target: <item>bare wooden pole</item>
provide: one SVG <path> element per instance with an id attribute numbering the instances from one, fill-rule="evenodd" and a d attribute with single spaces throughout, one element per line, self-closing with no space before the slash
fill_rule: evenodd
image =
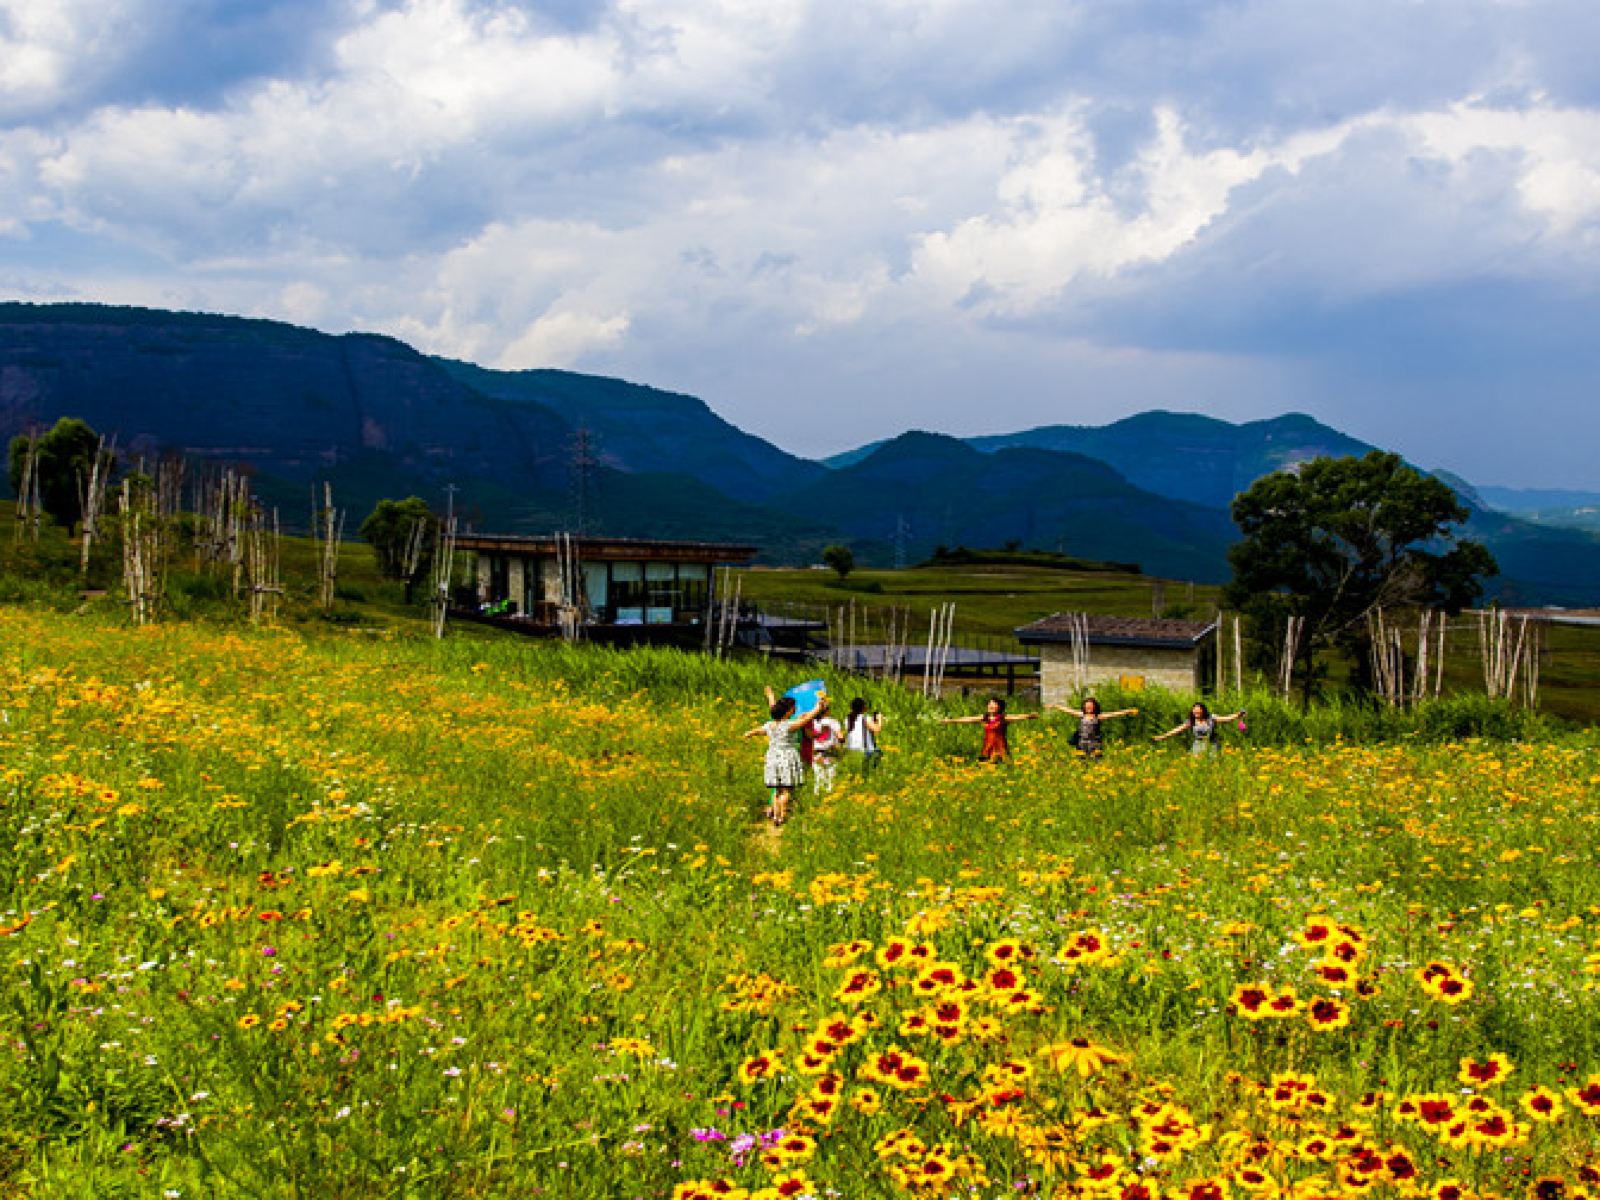
<path id="1" fill-rule="evenodd" d="M 1223 689 L 1225 681 L 1225 641 L 1226 615 L 1218 611 L 1215 644 L 1216 650 L 1214 668 L 1214 690 L 1219 696 Z"/>
<path id="2" fill-rule="evenodd" d="M 1525 672 L 1525 691 L 1524 702 L 1527 707 L 1534 708 L 1538 707 L 1541 660 L 1541 646 L 1543 635 L 1542 629 L 1536 624 L 1533 628 L 1528 650 L 1528 660 Z"/>
<path id="3" fill-rule="evenodd" d="M 36 542 L 39 536 L 42 510 L 38 471 L 39 435 L 30 429 L 24 436 L 21 470 L 18 488 L 18 499 L 15 515 L 14 540 L 20 541 L 29 535 Z"/>
<path id="4" fill-rule="evenodd" d="M 1419 702 L 1427 693 L 1427 647 L 1430 622 L 1434 619 L 1434 613 L 1425 607 L 1416 619 L 1416 672 L 1411 679 L 1411 702 Z"/>
<path id="5" fill-rule="evenodd" d="M 431 594 L 431 621 L 435 638 L 443 638 L 449 611 L 450 587 L 453 576 L 454 558 L 457 534 L 457 517 L 450 516 L 444 529 L 435 555 Z"/>
<path id="6" fill-rule="evenodd" d="M 313 539 L 317 551 L 319 604 L 324 611 L 331 610 L 337 592 L 338 562 L 346 514 L 334 506 L 331 484 L 324 481 L 321 508 L 316 508 L 316 494 L 313 488 Z"/>
<path id="7" fill-rule="evenodd" d="M 1242 627 L 1243 622 L 1238 613 L 1234 613 L 1234 693 L 1242 697 L 1245 692 L 1245 642 Z"/>
<path id="8" fill-rule="evenodd" d="M 1448 614 L 1441 614 L 1441 618 L 1438 623 L 1437 638 L 1437 645 L 1435 657 L 1435 673 L 1433 693 L 1435 699 L 1442 694 L 1442 688 L 1446 649 L 1446 638 L 1448 626 Z"/>
<path id="9" fill-rule="evenodd" d="M 105 437 L 98 440 L 88 476 L 79 478 L 80 507 L 82 518 L 82 533 L 80 545 L 80 576 L 87 578 L 92 545 L 98 533 L 99 519 L 105 504 L 110 466 L 114 459 L 114 440 L 108 453 Z"/>

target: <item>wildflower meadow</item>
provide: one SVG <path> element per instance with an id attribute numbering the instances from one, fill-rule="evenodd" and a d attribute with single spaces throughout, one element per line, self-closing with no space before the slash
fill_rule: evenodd
<path id="1" fill-rule="evenodd" d="M 978 766 L 971 731 L 931 722 L 956 709 L 876 685 L 836 680 L 835 696 L 861 690 L 888 713 L 883 767 L 868 778 L 847 761 L 831 795 L 804 790 L 781 833 L 762 824 L 761 749 L 738 735 L 762 719 L 761 686 L 793 682 L 752 661 L 351 630 L 261 631 L 198 623 L 128 629 L 107 618 L 0 607 L 0 1176 L 7 1194 L 43 1197 L 613 1197 L 708 1198 L 1073 1196 L 1101 1200 L 1242 1200 L 1247 1196 L 1566 1199 L 1600 1195 L 1600 758 L 1595 737 L 1488 710 L 1468 738 L 1426 717 L 1359 741 L 1268 713 L 1208 761 L 1146 741 L 1188 698 L 1147 698 L 1148 716 L 1120 723 L 1101 762 L 1076 757 L 1061 717 L 1017 728 L 1013 765 Z"/>

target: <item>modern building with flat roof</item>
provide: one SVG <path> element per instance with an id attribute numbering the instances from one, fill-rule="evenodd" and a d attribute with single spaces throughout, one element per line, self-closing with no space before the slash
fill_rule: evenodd
<path id="1" fill-rule="evenodd" d="M 601 641 L 698 643 L 716 603 L 716 567 L 745 565 L 758 553 L 755 547 L 719 543 L 601 537 L 527 536 L 473 533 L 457 536 L 457 550 L 475 556 L 473 603 L 457 605 L 462 616 L 487 620 L 532 634 L 560 633 L 564 618 L 569 618 L 590 638 Z"/>

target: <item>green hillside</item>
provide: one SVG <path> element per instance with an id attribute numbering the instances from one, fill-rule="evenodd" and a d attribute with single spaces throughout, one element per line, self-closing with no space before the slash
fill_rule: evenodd
<path id="1" fill-rule="evenodd" d="M 991 452 L 1020 446 L 1078 453 L 1107 462 L 1134 484 L 1155 493 L 1216 508 L 1227 508 L 1234 496 L 1262 476 L 1313 457 L 1361 456 L 1374 447 L 1341 433 L 1304 414 L 1293 413 L 1271 419 L 1236 424 L 1197 414 L 1154 411 L 1132 416 L 1104 426 L 1048 426 L 1015 433 L 969 439 L 976 448 Z"/>
<path id="2" fill-rule="evenodd" d="M 913 559 L 927 557 L 937 545 L 999 546 L 1012 542 L 1054 550 L 1089 559 L 1138 563 L 1145 571 L 1172 577 L 1217 582 L 1226 576 L 1225 550 L 1235 530 L 1225 513 L 1152 494 L 1133 485 L 1106 464 L 1081 455 L 1026 448 L 983 454 L 955 438 L 919 432 L 905 434 L 793 495 L 793 507 L 839 526 L 881 563 L 903 521 L 908 530 L 903 539 Z"/>
<path id="3" fill-rule="evenodd" d="M 338 503 L 358 521 L 380 497 L 416 494 L 441 507 L 450 489 L 458 512 L 475 528 L 542 534 L 581 525 L 590 533 L 646 537 L 705 537 L 756 544 L 766 562 L 810 562 L 829 541 L 847 541 L 868 566 L 926 557 L 940 544 L 997 547 L 1013 543 L 1104 561 L 1130 562 L 1169 577 L 1217 582 L 1226 576 L 1225 550 L 1236 534 L 1225 510 L 1233 495 L 1261 475 L 1314 456 L 1362 453 L 1368 446 L 1301 414 L 1236 425 L 1194 414 L 1151 411 L 1102 427 L 1059 425 L 963 442 L 930 434 L 911 434 L 837 458 L 832 472 L 737 429 L 695 398 L 617 380 L 549 370 L 505 372 L 425 356 L 393 338 L 364 334 L 330 335 L 278 322 L 101 305 L 0 303 L 0 440 L 70 414 L 114 438 L 126 464 L 165 453 L 185 456 L 196 474 L 229 466 L 252 474 L 256 491 L 292 530 L 309 524 L 312 485 L 332 482 Z M 1453 481 L 1475 510 L 1467 531 L 1485 542 L 1503 566 L 1494 594 L 1519 603 L 1600 604 L 1600 541 L 1592 514 L 1491 512 L 1468 483 Z M 580 428 L 592 433 L 593 464 L 579 467 L 574 444 Z"/>
<path id="4" fill-rule="evenodd" d="M 548 409 L 558 414 L 570 427 L 590 431 L 600 461 L 624 472 L 688 474 L 738 500 L 762 502 L 827 473 L 820 465 L 794 456 L 725 422 L 698 398 L 613 379 L 555 370 L 499 371 L 447 359 L 435 359 L 458 381 L 498 400 Z"/>

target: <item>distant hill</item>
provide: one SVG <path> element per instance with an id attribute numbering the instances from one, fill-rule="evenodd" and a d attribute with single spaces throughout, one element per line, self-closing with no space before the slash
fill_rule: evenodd
<path id="1" fill-rule="evenodd" d="M 1569 508 L 1600 507 L 1600 492 L 1560 489 L 1526 489 L 1479 485 L 1477 491 L 1487 506 L 1503 512 L 1521 515 L 1540 511 Z"/>
<path id="2" fill-rule="evenodd" d="M 1600 493 L 1558 489 L 1521 489 L 1487 486 L 1477 489 L 1488 507 L 1540 525 L 1600 533 Z"/>
<path id="3" fill-rule="evenodd" d="M 503 372 L 423 355 L 395 339 L 367 334 L 333 336 L 274 321 L 99 305 L 0 303 L 0 440 L 68 414 L 83 417 L 132 456 L 178 451 L 195 461 L 238 465 L 254 473 L 257 494 L 280 508 L 287 528 L 303 527 L 309 513 L 309 485 L 327 479 L 357 522 L 380 497 L 419 494 L 437 504 L 454 484 L 458 510 L 477 527 L 537 533 L 573 527 L 578 504 L 571 452 L 577 427 L 594 432 L 599 459 L 583 487 L 587 529 L 612 535 L 700 537 L 753 542 L 767 561 L 811 562 L 830 540 L 850 541 L 863 562 L 889 563 L 902 517 L 908 554 L 925 558 L 938 544 L 996 548 L 1011 543 L 1105 561 L 1135 561 L 1165 576 L 1210 581 L 1226 577 L 1225 549 L 1236 533 L 1224 510 L 1234 494 L 1261 475 L 1318 455 L 1363 454 L 1372 447 L 1300 414 L 1236 425 L 1191 413 L 1150 412 L 1098 427 L 1059 425 L 972 440 L 915 432 L 832 459 L 832 472 L 733 427 L 696 398 L 616 380 L 551 370 Z M 1486 542 L 1504 567 L 1499 594 L 1525 602 L 1600 604 L 1600 538 L 1587 528 L 1589 494 L 1511 493 L 1443 476 L 1474 506 L 1469 531 Z"/>
<path id="4" fill-rule="evenodd" d="M 400 482 L 432 492 L 447 481 L 514 480 L 529 494 L 555 494 L 564 489 L 566 422 L 541 405 L 507 406 L 461 384 L 435 362 L 391 338 L 360 334 L 335 337 L 277 322 L 91 305 L 36 305 L 0 304 L 0 434 L 8 436 L 31 424 L 50 424 L 60 415 L 80 416 L 132 454 L 180 451 L 196 460 L 240 463 L 290 484 L 341 476 L 355 492 L 391 494 Z"/>
<path id="5" fill-rule="evenodd" d="M 698 398 L 612 379 L 554 370 L 499 371 L 447 359 L 435 359 L 453 378 L 494 399 L 558 413 L 569 426 L 593 432 L 601 462 L 630 473 L 670 472 L 690 475 L 737 499 L 761 503 L 825 474 L 822 465 L 792 455 L 727 423 Z"/>
<path id="6" fill-rule="evenodd" d="M 1137 486 L 1162 495 L 1226 509 L 1234 496 L 1262 476 L 1314 457 L 1362 455 L 1374 447 L 1324 425 L 1307 415 L 1294 413 L 1270 419 L 1236 424 L 1201 415 L 1152 410 L 1102 426 L 1046 426 L 1016 433 L 968 439 L 979 449 L 991 451 L 1024 446 L 1083 454 L 1110 464 Z"/>
<path id="7" fill-rule="evenodd" d="M 380 497 L 417 493 L 440 505 L 446 484 L 458 486 L 457 508 L 481 527 L 538 532 L 570 527 L 574 519 L 573 426 L 544 396 L 598 429 L 607 463 L 591 474 L 587 512 L 591 531 L 639 536 L 701 536 L 753 541 L 774 557 L 810 557 L 837 532 L 750 503 L 767 475 L 788 484 L 824 471 L 728 426 L 696 400 L 610 380 L 540 371 L 515 376 L 432 359 L 391 338 L 362 334 L 332 336 L 279 322 L 109 306 L 0 303 L 0 440 L 68 414 L 82 417 L 132 455 L 178 451 L 197 461 L 240 465 L 255 473 L 255 490 L 296 528 L 309 510 L 309 484 L 327 479 L 358 522 Z M 740 495 L 720 491 L 709 478 L 724 478 Z M 473 383 L 494 384 L 493 395 Z"/>
<path id="8" fill-rule="evenodd" d="M 1376 447 L 1331 428 L 1302 413 L 1237 424 L 1197 415 L 1156 411 L 1133 416 L 1103 427 L 1051 426 L 998 437 L 968 439 L 971 444 L 993 452 L 1008 446 L 1031 445 L 1077 451 L 1109 463 L 1136 485 L 1163 496 L 1226 509 L 1235 495 L 1263 476 L 1318 456 L 1362 456 Z M 1485 543 L 1500 565 L 1502 575 L 1490 584 L 1491 593 L 1513 603 L 1589 604 L 1600 600 L 1600 538 L 1580 528 L 1558 528 L 1490 510 L 1486 492 L 1444 471 L 1438 476 L 1455 489 L 1472 513 L 1464 533 Z"/>
<path id="9" fill-rule="evenodd" d="M 1138 562 L 1146 572 L 1207 582 L 1226 578 L 1225 550 L 1236 531 L 1224 512 L 1162 497 L 1136 487 L 1105 463 L 1077 454 L 1023 447 L 983 454 L 956 438 L 914 431 L 882 444 L 855 464 L 840 468 L 791 496 L 789 507 L 837 524 L 881 562 L 903 519 L 908 527 L 907 550 L 914 557 L 927 557 L 937 545 L 999 547 L 1011 541 L 1091 559 Z"/>
<path id="10" fill-rule="evenodd" d="M 1300 413 L 1237 425 L 1200 415 L 1155 411 L 1123 419 L 1103 427 L 1060 425 L 964 440 L 966 444 L 995 456 L 1026 447 L 1084 455 L 1106 464 L 1144 492 L 1213 509 L 1224 522 L 1232 497 L 1262 476 L 1317 456 L 1339 457 L 1364 454 L 1375 448 Z M 1447 472 L 1435 472 L 1461 496 L 1471 513 L 1465 533 L 1484 542 L 1499 562 L 1502 574 L 1490 584 L 1490 594 L 1519 603 L 1593 604 L 1600 601 L 1600 508 L 1552 511 L 1535 508 L 1514 514 L 1495 510 L 1509 489 L 1479 488 Z M 879 442 L 825 460 L 840 475 L 868 461 L 888 444 Z M 1552 499 L 1582 499 L 1581 494 L 1551 494 Z M 1547 498 L 1539 493 L 1521 493 L 1535 500 Z M 1229 522 L 1227 541 L 1237 534 Z"/>
<path id="11" fill-rule="evenodd" d="M 1483 542 L 1495 556 L 1502 575 L 1490 584 L 1490 593 L 1508 604 L 1543 604 L 1588 607 L 1600 604 L 1600 535 L 1579 529 L 1544 525 L 1486 509 L 1475 513 L 1467 525 L 1466 534 Z"/>

